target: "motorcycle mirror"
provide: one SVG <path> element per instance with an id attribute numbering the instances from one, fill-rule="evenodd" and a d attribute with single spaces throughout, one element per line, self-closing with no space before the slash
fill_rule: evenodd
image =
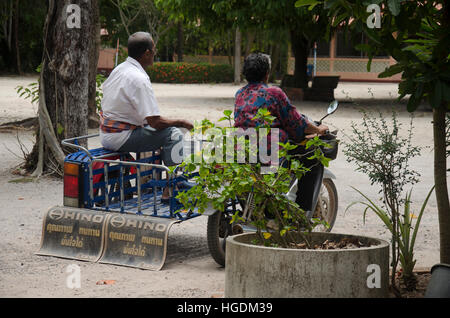
<path id="1" fill-rule="evenodd" d="M 328 115 L 329 115 L 333 114 L 337 109 L 339 105 L 339 102 L 336 100 L 332 101 L 328 107 L 328 111 L 327 109 Z"/>
<path id="2" fill-rule="evenodd" d="M 335 100 L 329 104 L 327 111 L 327 115 L 323 117 L 320 121 L 320 123 L 327 117 L 332 114 L 336 111 L 339 105 L 339 102 L 336 100 Z"/>

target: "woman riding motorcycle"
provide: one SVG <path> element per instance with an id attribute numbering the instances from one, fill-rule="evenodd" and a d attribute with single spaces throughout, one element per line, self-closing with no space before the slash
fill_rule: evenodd
<path id="1" fill-rule="evenodd" d="M 284 92 L 278 87 L 269 87 L 268 83 L 271 67 L 271 60 L 268 55 L 260 53 L 252 53 L 245 60 L 243 70 L 243 74 L 249 83 L 236 93 L 235 100 L 235 122 L 234 127 L 244 129 L 257 127 L 263 124 L 257 117 L 258 110 L 262 108 L 266 108 L 274 118 L 270 128 L 278 128 L 279 132 L 279 142 L 285 143 L 289 141 L 300 143 L 305 139 L 326 134 L 329 128 L 325 125 L 316 125 L 305 116 L 298 112 L 296 108 L 292 105 Z M 317 174 L 324 173 L 315 160 L 308 160 L 302 157 L 301 161 L 310 171 L 305 174 L 299 181 L 296 201 L 303 210 L 310 211 L 314 210 L 313 197 L 313 189 L 320 185 L 314 184 L 322 178 L 317 178 Z M 300 154 L 303 149 L 299 147 L 292 152 L 292 154 Z M 271 148 L 270 142 L 272 138 L 268 138 L 268 153 Z"/>

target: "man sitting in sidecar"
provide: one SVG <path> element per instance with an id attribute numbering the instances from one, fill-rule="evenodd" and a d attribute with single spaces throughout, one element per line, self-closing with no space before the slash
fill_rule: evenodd
<path id="1" fill-rule="evenodd" d="M 150 79 L 145 70 L 149 66 L 153 65 L 156 48 L 150 33 L 138 32 L 130 36 L 128 43 L 128 57 L 125 62 L 116 67 L 102 86 L 103 93 L 100 134 L 102 146 L 107 149 L 122 152 L 149 152 L 161 149 L 161 157 L 166 166 L 172 166 L 181 162 L 175 162 L 171 155 L 174 148 L 182 150 L 183 146 L 176 148 L 181 141 L 183 136 L 179 128 L 192 129 L 193 125 L 188 121 L 179 119 L 175 120 L 162 117 L 153 90 Z M 167 204 L 169 195 L 167 187 L 161 199 Z M 183 154 L 177 154 L 181 158 Z"/>

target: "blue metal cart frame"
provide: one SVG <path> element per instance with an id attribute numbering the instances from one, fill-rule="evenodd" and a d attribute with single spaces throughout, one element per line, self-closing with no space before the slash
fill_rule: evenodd
<path id="1" fill-rule="evenodd" d="M 165 218 L 176 219 L 182 221 L 202 215 L 196 211 L 185 211 L 182 206 L 175 198 L 178 193 L 175 186 L 178 182 L 187 180 L 198 174 L 185 175 L 179 165 L 172 170 L 161 164 L 161 156 L 154 152 L 149 158 L 141 158 L 141 154 L 137 153 L 135 158 L 129 153 L 114 152 L 101 148 L 89 150 L 80 145 L 80 141 L 91 139 L 100 136 L 97 134 L 77 137 L 62 141 L 62 145 L 79 151 L 70 154 L 65 158 L 65 162 L 80 165 L 80 200 L 82 208 L 110 212 L 115 212 Z M 169 186 L 169 204 L 160 203 L 163 189 Z"/>

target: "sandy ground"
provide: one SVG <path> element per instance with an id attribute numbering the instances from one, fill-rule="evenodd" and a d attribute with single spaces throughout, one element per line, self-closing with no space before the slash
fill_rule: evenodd
<path id="1" fill-rule="evenodd" d="M 168 254 L 165 265 L 161 271 L 146 271 L 137 269 L 39 256 L 34 254 L 39 248 L 43 215 L 49 207 L 62 204 L 62 181 L 47 176 L 33 182 L 19 182 L 21 177 L 11 173 L 21 162 L 22 152 L 18 140 L 30 151 L 33 144 L 33 136 L 31 131 L 0 132 L 0 224 L 2 239 L 0 243 L 0 297 L 222 297 L 224 290 L 224 269 L 218 266 L 209 255 L 206 243 L 206 216 L 173 226 L 169 234 Z M 194 120 L 208 118 L 213 121 L 217 120 L 225 109 L 232 109 L 234 95 L 239 87 L 232 85 L 175 85 L 153 84 L 163 115 Z M 349 204 L 360 199 L 359 195 L 349 187 L 353 185 L 376 200 L 378 188 L 371 186 L 367 176 L 354 171 L 356 167 L 348 163 L 341 151 L 337 160 L 331 163 L 331 170 L 337 176 L 335 181 L 339 195 L 339 211 L 333 232 L 365 235 L 390 240 L 389 233 L 376 216 L 369 214 L 364 224 L 361 206 L 354 206 L 344 213 Z M 395 84 L 353 83 L 341 83 L 335 92 L 336 98 L 342 102 L 339 111 L 325 122 L 331 127 L 335 127 L 348 134 L 351 121 L 360 122 L 359 108 L 374 109 L 378 107 L 387 115 L 391 106 L 397 105 L 400 112 L 400 121 L 407 126 L 409 118 L 404 106 L 396 104 L 397 89 Z M 415 255 L 417 262 L 416 267 L 430 267 L 439 262 L 438 220 L 435 196 L 431 197 L 424 215 L 416 244 Z M 0 124 L 35 116 L 37 107 L 17 97 L 14 87 L 32 82 L 36 78 L 1 77 L 0 82 Z M 414 186 L 413 195 L 415 212 L 421 204 L 433 183 L 433 158 L 432 147 L 423 148 L 421 156 L 412 160 L 411 166 L 421 173 L 421 182 Z M 415 130 L 413 144 L 424 147 L 432 145 L 432 114 L 424 110 L 416 113 L 414 121 Z M 325 113 L 326 104 L 315 102 L 299 102 L 295 104 L 301 112 L 318 119 Z M 81 267 L 81 289 L 70 289 L 66 287 L 67 267 L 72 263 Z M 99 280 L 115 280 L 113 285 L 95 285 Z"/>

